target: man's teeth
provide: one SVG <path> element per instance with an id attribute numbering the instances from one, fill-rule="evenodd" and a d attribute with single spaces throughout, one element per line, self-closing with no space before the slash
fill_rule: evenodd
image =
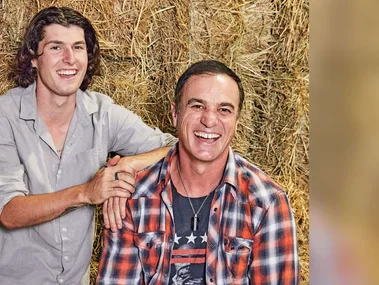
<path id="1" fill-rule="evenodd" d="M 76 74 L 76 70 L 61 70 L 57 72 L 59 75 L 74 75 Z"/>
<path id="2" fill-rule="evenodd" d="M 220 135 L 215 134 L 203 133 L 199 132 L 195 132 L 195 134 L 198 138 L 199 137 L 207 139 L 216 139 L 220 137 Z"/>

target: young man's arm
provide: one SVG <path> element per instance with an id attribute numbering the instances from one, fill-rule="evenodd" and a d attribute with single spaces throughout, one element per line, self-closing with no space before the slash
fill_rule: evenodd
<path id="1" fill-rule="evenodd" d="M 148 152 L 122 158 L 118 155 L 114 157 L 108 161 L 107 166 L 121 165 L 127 167 L 131 167 L 136 172 L 137 172 L 157 162 L 167 154 L 171 147 L 162 147 Z M 110 229 L 114 232 L 122 228 L 122 221 L 125 217 L 125 207 L 127 199 L 122 197 L 112 197 L 104 202 L 103 207 L 103 220 L 105 228 Z M 127 178 L 128 173 L 120 173 L 118 178 L 122 179 Z"/>
<path id="2" fill-rule="evenodd" d="M 134 178 L 131 177 L 129 181 L 119 180 L 114 180 L 115 172 L 126 171 L 125 165 L 120 165 L 99 170 L 93 178 L 89 182 L 52 193 L 35 195 L 13 197 L 3 208 L 0 214 L 0 223 L 6 228 L 11 230 L 43 223 L 55 219 L 73 208 L 89 204 L 93 205 L 102 203 L 111 197 L 116 196 L 126 198 L 130 196 L 130 192 L 134 191 Z"/>
<path id="3" fill-rule="evenodd" d="M 296 227 L 294 218 L 287 197 L 284 193 L 279 193 L 271 203 L 264 216 L 258 232 L 255 236 L 253 248 L 253 259 L 251 268 L 249 268 L 250 284 L 270 284 L 297 285 L 299 282 L 299 265 L 297 249 L 296 232 Z"/>

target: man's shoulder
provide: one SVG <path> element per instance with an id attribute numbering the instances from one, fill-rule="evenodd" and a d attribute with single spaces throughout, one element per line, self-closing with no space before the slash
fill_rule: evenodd
<path id="1" fill-rule="evenodd" d="M 162 186 L 160 183 L 165 183 L 165 178 L 166 176 L 165 171 L 167 171 L 167 167 L 163 164 L 167 163 L 165 156 L 164 158 L 142 170 L 137 174 L 136 181 L 135 191 L 132 196 L 132 198 L 137 199 L 142 197 L 151 198 L 159 198 L 159 194 L 161 190 Z"/>
<path id="2" fill-rule="evenodd" d="M 285 193 L 281 186 L 276 182 L 267 174 L 258 167 L 239 154 L 235 153 L 236 166 L 236 170 L 239 183 L 239 188 L 238 190 L 239 194 L 245 196 L 245 199 L 252 203 L 265 209 L 278 195 L 283 195 Z"/>

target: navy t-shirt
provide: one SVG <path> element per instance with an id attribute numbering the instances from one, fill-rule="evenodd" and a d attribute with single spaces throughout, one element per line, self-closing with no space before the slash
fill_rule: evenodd
<path id="1" fill-rule="evenodd" d="M 171 259 L 171 264 L 170 285 L 203 284 L 205 284 L 205 256 L 207 241 L 207 235 L 209 216 L 212 198 L 213 200 L 214 191 L 212 191 L 198 214 L 199 222 L 197 231 L 193 231 L 191 228 L 191 219 L 194 215 L 193 211 L 187 198 L 178 193 L 175 187 L 173 187 L 173 202 L 175 229 L 175 237 L 174 246 Z M 190 199 L 196 213 L 198 211 L 206 196 L 202 197 Z"/>

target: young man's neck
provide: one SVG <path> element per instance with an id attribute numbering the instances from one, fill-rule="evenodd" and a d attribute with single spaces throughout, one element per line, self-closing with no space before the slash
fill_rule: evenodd
<path id="1" fill-rule="evenodd" d="M 51 94 L 44 92 L 37 92 L 36 96 L 37 100 L 37 107 L 39 115 L 41 116 L 46 125 L 63 125 L 69 123 L 72 117 L 75 110 L 76 102 L 76 94 L 68 96 L 62 96 Z"/>

